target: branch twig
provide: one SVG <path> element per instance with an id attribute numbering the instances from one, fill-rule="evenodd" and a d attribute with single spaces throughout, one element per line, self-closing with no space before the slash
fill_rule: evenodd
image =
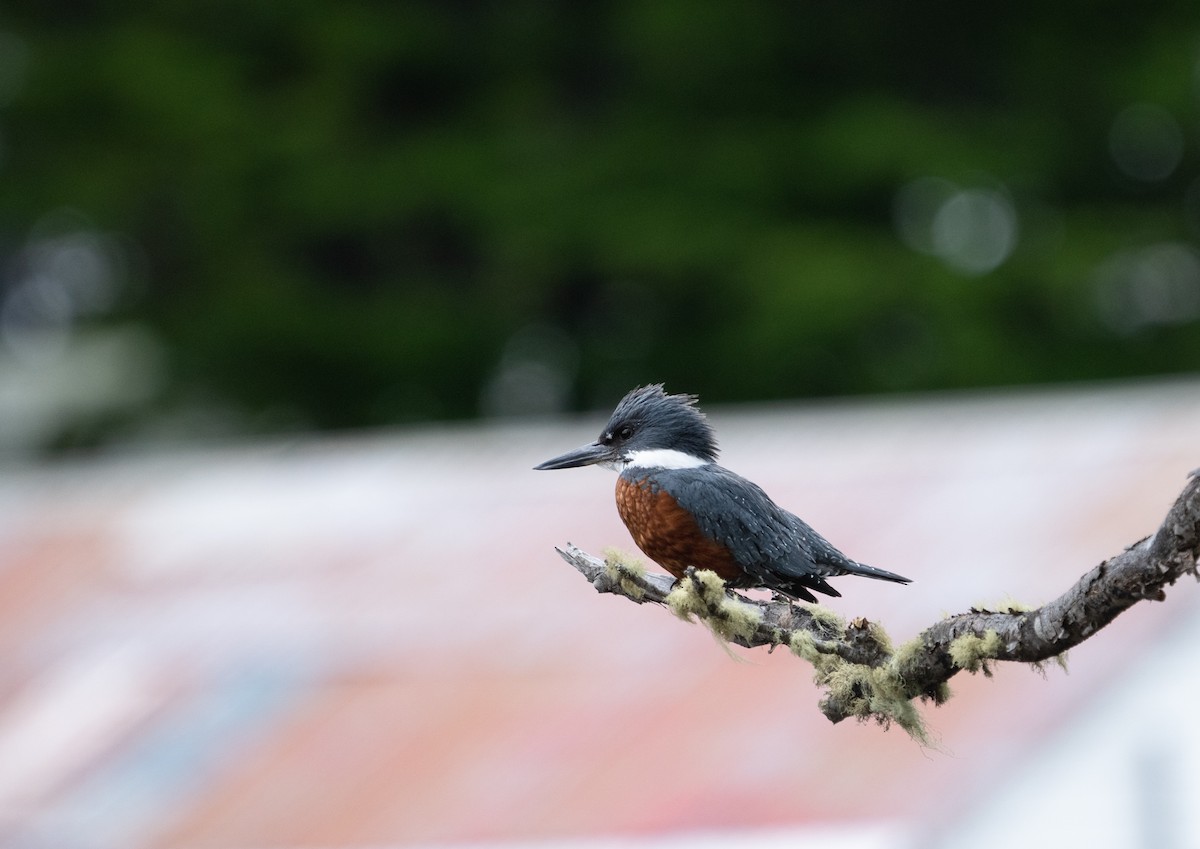
<path id="1" fill-rule="evenodd" d="M 1140 600 L 1165 600 L 1165 588 L 1186 574 L 1196 577 L 1200 546 L 1200 471 L 1196 469 L 1156 533 L 1136 543 L 1090 570 L 1058 598 L 1032 611 L 1011 605 L 999 610 L 974 609 L 942 619 L 896 649 L 880 626 L 860 618 L 847 623 L 820 605 L 751 599 L 727 589 L 712 572 L 691 572 L 678 582 L 669 575 L 650 573 L 610 551 L 603 560 L 569 544 L 558 552 L 601 592 L 619 594 L 638 603 L 664 604 L 683 619 L 700 619 L 720 637 L 745 647 L 782 645 L 814 665 L 816 682 L 826 690 L 819 709 L 834 723 L 849 717 L 898 723 L 921 742 L 926 737 L 913 700 L 943 702 L 949 697 L 948 680 L 963 669 L 990 674 L 990 661 L 1016 661 L 1038 665 L 1062 659 L 1066 651 L 1084 641 Z"/>

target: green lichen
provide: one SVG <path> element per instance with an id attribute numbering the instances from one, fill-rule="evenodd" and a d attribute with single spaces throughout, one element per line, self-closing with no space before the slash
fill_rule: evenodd
<path id="1" fill-rule="evenodd" d="M 918 636 L 900 645 L 893 651 L 891 661 L 896 667 L 898 674 L 904 675 L 922 655 L 925 649 L 923 639 Z"/>
<path id="2" fill-rule="evenodd" d="M 866 627 L 867 631 L 871 638 L 880 648 L 885 653 L 889 655 L 894 655 L 891 638 L 881 626 L 874 622 L 866 621 Z"/>
<path id="3" fill-rule="evenodd" d="M 899 679 L 903 681 L 909 680 L 912 674 L 918 671 L 913 668 L 924 660 L 926 647 L 921 636 L 917 636 L 896 648 L 890 660 L 890 665 Z M 919 694 L 920 698 L 925 701 L 932 701 L 936 706 L 945 703 L 950 697 L 951 693 L 948 683 L 944 681 L 938 684 L 933 691 Z"/>
<path id="4" fill-rule="evenodd" d="M 930 745 L 929 735 L 908 691 L 903 671 L 921 645 L 919 639 L 906 644 L 885 663 L 874 666 L 847 661 L 835 652 L 833 643 L 821 640 L 805 629 L 792 632 L 789 645 L 792 652 L 813 665 L 815 683 L 826 690 L 826 701 L 836 704 L 841 712 L 865 720 L 872 718 L 886 726 L 894 721 L 922 746 Z M 879 626 L 867 623 L 873 637 L 885 650 L 890 648 L 891 640 Z"/>
<path id="5" fill-rule="evenodd" d="M 689 622 L 698 619 L 706 624 L 716 636 L 727 641 L 738 639 L 748 642 L 762 623 L 762 614 L 758 607 L 739 600 L 728 594 L 723 580 L 712 571 L 700 570 L 691 573 L 678 581 L 666 598 L 669 609 L 678 617 Z"/>
<path id="6" fill-rule="evenodd" d="M 970 633 L 959 636 L 950 643 L 949 652 L 952 663 L 956 666 L 972 673 L 982 671 L 984 675 L 990 677 L 992 673 L 987 661 L 997 658 L 1003 646 L 1000 636 L 994 629 L 988 629 L 981 635 Z"/>
<path id="7" fill-rule="evenodd" d="M 841 635 L 846 627 L 845 620 L 829 608 L 819 604 L 801 603 L 800 605 L 809 613 L 815 623 L 822 632 L 831 635 Z"/>
<path id="8" fill-rule="evenodd" d="M 1035 606 L 1029 605 L 1014 599 L 1010 596 L 1006 595 L 996 604 L 974 604 L 971 609 L 976 611 L 988 613 L 1020 614 L 1030 612 L 1037 609 Z"/>
<path id="9" fill-rule="evenodd" d="M 818 639 L 808 630 L 799 629 L 792 632 L 789 641 L 789 647 L 793 654 L 807 661 L 815 667 L 819 677 L 836 663 L 843 662 L 839 656 L 833 653 L 829 643 Z"/>
<path id="10" fill-rule="evenodd" d="M 615 548 L 606 548 L 603 552 L 605 560 L 605 572 L 610 581 L 621 588 L 622 593 L 634 600 L 640 602 L 644 597 L 645 591 L 640 582 L 645 574 L 645 568 L 642 562 Z"/>
<path id="11" fill-rule="evenodd" d="M 1035 671 L 1042 675 L 1043 678 L 1047 677 L 1047 666 L 1053 664 L 1057 666 L 1065 673 L 1069 672 L 1068 663 L 1068 654 L 1066 651 L 1042 661 L 1035 661 L 1028 664 Z"/>

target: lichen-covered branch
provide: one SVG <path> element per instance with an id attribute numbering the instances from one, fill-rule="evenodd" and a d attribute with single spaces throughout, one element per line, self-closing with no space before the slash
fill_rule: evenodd
<path id="1" fill-rule="evenodd" d="M 848 717 L 898 723 L 921 742 L 926 738 L 915 700 L 943 703 L 949 697 L 948 680 L 962 670 L 990 674 L 991 662 L 1016 661 L 1037 665 L 1062 660 L 1066 651 L 1082 642 L 1140 600 L 1165 600 L 1165 588 L 1186 574 L 1196 577 L 1200 546 L 1200 470 L 1195 471 L 1157 532 L 1092 568 L 1058 598 L 1034 610 L 1007 603 L 995 610 L 973 609 L 938 621 L 907 642 L 895 648 L 881 627 L 862 618 L 846 622 L 823 606 L 779 600 L 758 600 L 730 591 L 711 571 L 692 572 L 678 581 L 668 575 L 651 573 L 612 550 L 602 559 L 569 545 L 558 552 L 602 593 L 616 593 L 639 603 L 662 603 L 683 619 L 703 621 L 718 637 L 745 647 L 782 646 L 814 665 L 816 682 L 825 690 L 819 709 L 834 723 Z"/>

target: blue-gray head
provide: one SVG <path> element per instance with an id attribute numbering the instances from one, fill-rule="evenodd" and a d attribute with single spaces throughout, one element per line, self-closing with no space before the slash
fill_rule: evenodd
<path id="1" fill-rule="evenodd" d="M 666 394 L 661 383 L 632 389 L 619 403 L 596 441 L 536 466 L 539 470 L 567 468 L 595 464 L 620 469 L 628 465 L 679 468 L 704 465 L 716 460 L 718 449 L 713 429 L 696 406 L 697 396 L 682 394 Z"/>

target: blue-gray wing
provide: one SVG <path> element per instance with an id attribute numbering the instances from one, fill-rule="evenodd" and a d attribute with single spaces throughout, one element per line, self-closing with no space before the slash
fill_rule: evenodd
<path id="1" fill-rule="evenodd" d="M 748 576 L 771 586 L 773 580 L 832 576 L 854 571 L 857 564 L 847 558 L 801 519 L 776 505 L 759 486 L 720 466 L 710 465 L 699 468 L 671 470 L 657 476 L 678 504 L 693 515 L 703 533 L 727 547 Z M 826 587 L 812 587 L 824 591 Z"/>

